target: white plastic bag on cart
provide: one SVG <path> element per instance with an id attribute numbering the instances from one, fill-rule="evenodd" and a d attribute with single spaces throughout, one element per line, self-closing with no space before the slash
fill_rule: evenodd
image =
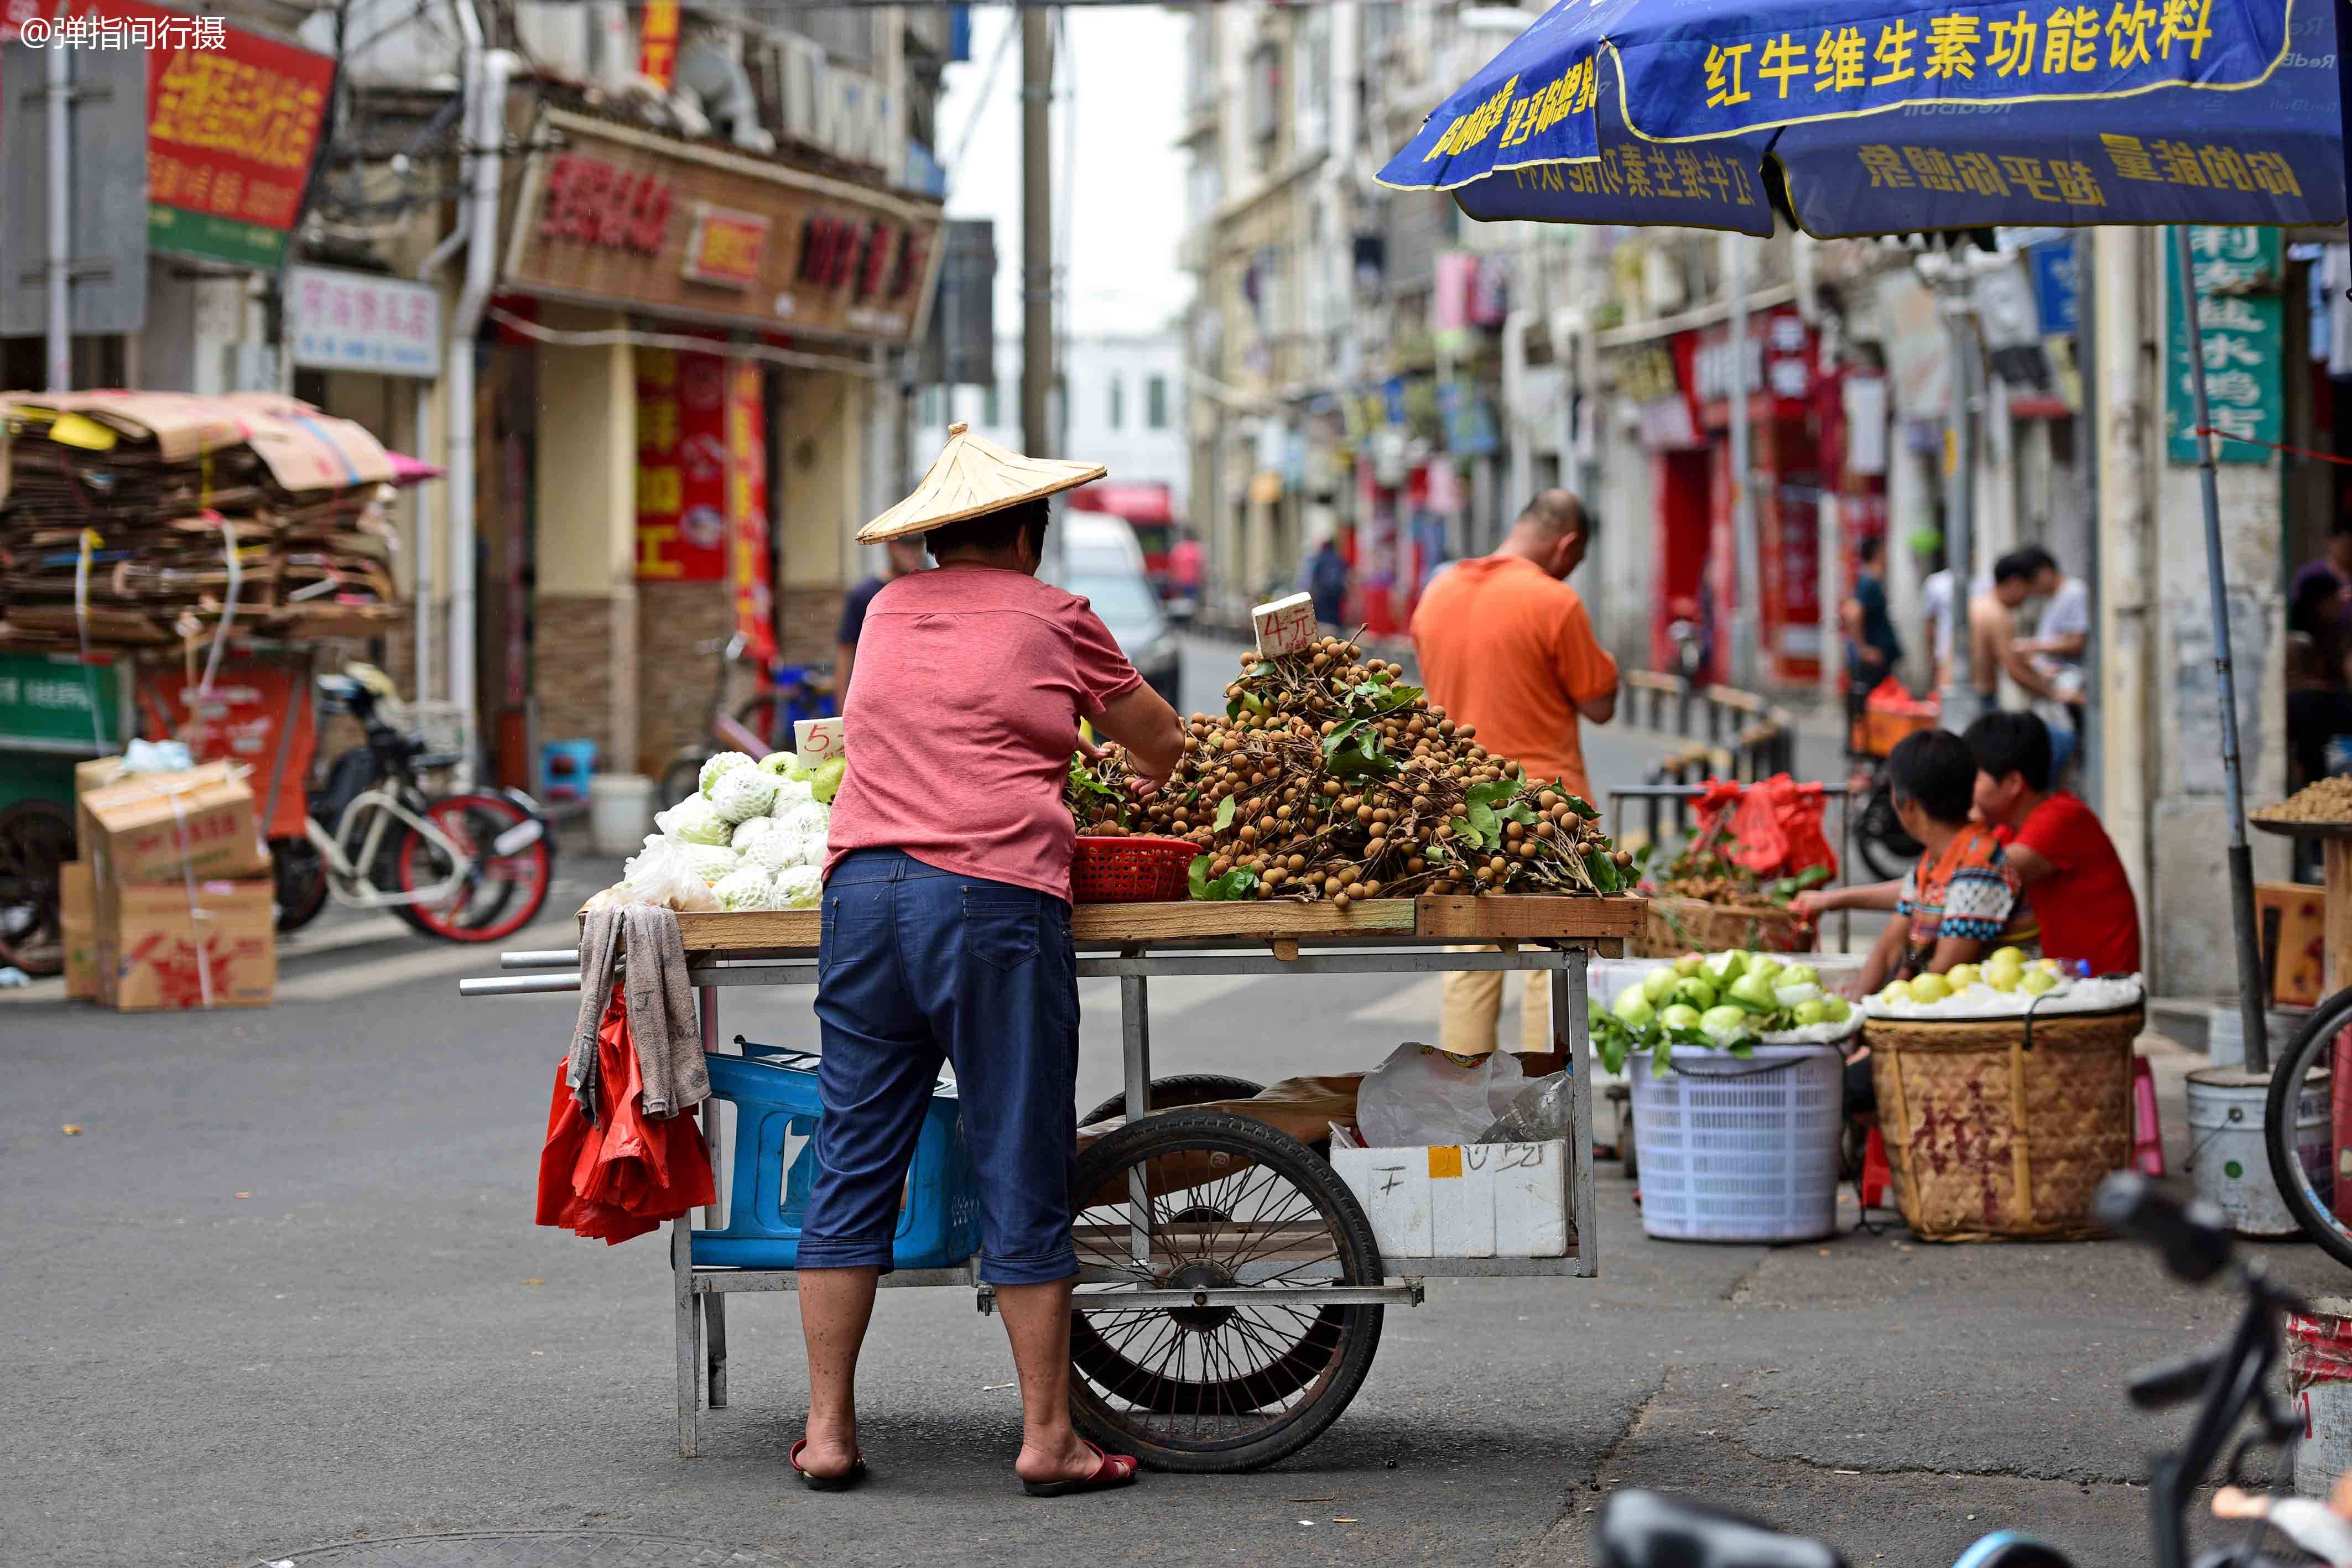
<path id="1" fill-rule="evenodd" d="M 1465 1061 L 1423 1044 L 1407 1042 L 1363 1079 L 1358 1093 L 1357 1122 L 1368 1147 L 1388 1147 L 1473 1143 L 1504 1113 L 1526 1081 L 1517 1056 L 1501 1051 Z"/>
<path id="2" fill-rule="evenodd" d="M 621 887 L 625 893 L 625 902 L 662 905 L 679 912 L 714 912 L 725 907 L 694 866 L 687 846 L 658 835 L 649 835 L 641 852 L 625 864 Z"/>

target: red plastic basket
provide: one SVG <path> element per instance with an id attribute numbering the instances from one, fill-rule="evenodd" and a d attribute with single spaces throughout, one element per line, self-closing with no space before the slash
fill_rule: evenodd
<path id="1" fill-rule="evenodd" d="M 1076 840 L 1072 870 L 1073 901 L 1079 904 L 1181 901 L 1189 897 L 1189 865 L 1202 851 L 1189 841 L 1152 836 L 1080 835 Z"/>

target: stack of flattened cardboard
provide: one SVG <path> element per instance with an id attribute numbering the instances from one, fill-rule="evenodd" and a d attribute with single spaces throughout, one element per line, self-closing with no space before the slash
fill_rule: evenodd
<path id="1" fill-rule="evenodd" d="M 217 762 L 180 772 L 128 774 L 118 757 L 77 765 L 79 839 L 85 859 L 62 868 L 61 893 L 68 994 L 125 1011 L 267 1005 L 273 998 L 276 975 L 273 894 L 268 859 L 257 836 L 255 805 L 240 768 Z"/>
<path id="2" fill-rule="evenodd" d="M 0 393 L 0 639 L 13 644 L 169 643 L 205 632 L 228 615 L 242 628 L 280 635 L 373 635 L 399 613 L 389 560 L 395 541 L 380 503 L 381 487 L 395 477 L 388 455 L 364 429 L 290 398 L 251 392 L 212 397 L 158 392 Z"/>

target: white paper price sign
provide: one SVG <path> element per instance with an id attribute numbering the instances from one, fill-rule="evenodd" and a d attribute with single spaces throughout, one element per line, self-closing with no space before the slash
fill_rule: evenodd
<path id="1" fill-rule="evenodd" d="M 804 766 L 845 754 L 845 720 L 840 717 L 795 721 L 795 752 Z"/>
<path id="2" fill-rule="evenodd" d="M 1310 595 L 1301 592 L 1254 608 L 1253 616 L 1257 649 L 1262 657 L 1298 653 L 1307 647 L 1318 637 L 1318 624 Z"/>

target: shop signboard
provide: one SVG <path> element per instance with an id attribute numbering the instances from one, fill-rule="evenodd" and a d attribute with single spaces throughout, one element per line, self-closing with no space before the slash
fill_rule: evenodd
<path id="1" fill-rule="evenodd" d="M 0 653 L 0 745 L 11 750 L 36 750 L 68 755 L 96 755 L 118 745 L 124 731 L 121 690 L 117 670 L 110 665 L 81 666 L 73 655 L 37 653 Z"/>
<path id="2" fill-rule="evenodd" d="M 439 375 L 441 360 L 440 297 L 436 287 L 411 281 L 334 268 L 298 266 L 289 269 L 287 290 L 288 340 L 295 366 L 430 378 Z"/>
<path id="3" fill-rule="evenodd" d="M 1689 449 L 1703 444 L 1696 424 L 1691 402 L 1683 385 L 1675 351 L 1668 342 L 1654 340 L 1632 347 L 1618 358 L 1617 387 L 1635 406 L 1639 436 L 1643 446 L 1654 451 Z"/>
<path id="4" fill-rule="evenodd" d="M 757 282 L 769 235 L 770 220 L 762 214 L 699 203 L 696 206 L 681 274 L 691 281 L 731 289 L 745 289 Z"/>
<path id="5" fill-rule="evenodd" d="M 150 247 L 265 271 L 282 265 L 289 234 L 298 219 L 334 78 L 332 57 L 227 26 L 218 16 L 193 16 L 134 0 L 7 0 L 0 17 L 0 35 L 41 47 L 137 50 L 146 64 L 147 228 Z"/>
<path id="6" fill-rule="evenodd" d="M 2040 331 L 2044 337 L 2075 333 L 2078 329 L 2075 246 L 2071 237 L 2037 244 L 2029 250 L 2039 308 Z"/>
<path id="7" fill-rule="evenodd" d="M 2277 290 L 2283 262 L 2279 230 L 2255 225 L 2193 225 L 2189 239 L 2198 295 L 2208 397 L 2216 457 L 2222 464 L 2261 464 L 2272 460 L 2272 445 L 2283 440 L 2284 299 Z M 2173 246 L 2167 241 L 2167 402 L 2168 455 L 2176 465 L 2198 462 L 2192 379 Z"/>
<path id="8" fill-rule="evenodd" d="M 1730 423 L 1730 399 L 1735 383 L 1743 386 L 1748 397 L 1768 396 L 1773 418 L 1802 418 L 1813 389 L 1813 340 L 1800 313 L 1789 309 L 1750 315 L 1746 345 L 1736 350 L 1727 323 L 1678 335 L 1675 342 L 1679 378 L 1694 404 L 1697 423 L 1705 428 L 1722 429 Z"/>
<path id="9" fill-rule="evenodd" d="M 907 347 L 920 339 L 939 261 L 941 214 L 936 203 L 914 201 L 729 152 L 688 143 L 551 109 L 542 116 L 541 141 L 561 140 L 562 150 L 538 154 L 529 167 L 510 234 L 503 284 L 520 292 L 720 324 Z"/>

